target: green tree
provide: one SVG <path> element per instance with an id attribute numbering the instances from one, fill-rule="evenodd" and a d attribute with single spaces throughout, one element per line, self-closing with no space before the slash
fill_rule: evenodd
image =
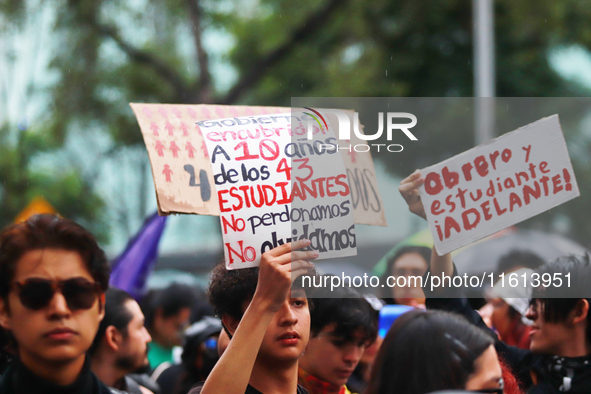
<path id="1" fill-rule="evenodd" d="M 64 0 L 54 3 L 57 16 L 52 35 L 55 45 L 50 69 L 59 79 L 51 89 L 46 128 L 58 144 L 62 144 L 73 130 L 99 129 L 113 140 L 113 150 L 142 145 L 141 136 L 128 102 L 248 104 L 290 106 L 290 97 L 325 96 L 389 96 L 412 97 L 467 96 L 473 95 L 471 0 L 304 0 L 296 2 L 287 0 L 229 1 L 170 0 L 123 3 L 111 0 Z M 591 46 L 591 0 L 540 1 L 536 2 L 497 0 L 495 4 L 495 24 L 498 96 L 588 96 L 589 91 L 560 77 L 550 64 L 549 53 L 556 47 L 578 45 L 584 48 Z M 395 175 L 403 176 L 415 169 L 473 147 L 473 138 L 469 128 L 452 134 L 442 129 L 430 132 L 417 152 L 399 156 L 377 155 Z M 578 240 L 587 241 L 591 233 L 591 226 L 578 215 L 564 211 L 572 222 L 569 227 Z M 30 0 L 9 0 L 0 9 L 6 17 L 21 20 Z M 589 178 L 589 164 L 583 161 L 575 163 L 582 180 Z M 589 201 L 583 196 L 568 209 L 578 210 Z M 589 139 L 580 138 L 584 154 L 589 154 Z"/>

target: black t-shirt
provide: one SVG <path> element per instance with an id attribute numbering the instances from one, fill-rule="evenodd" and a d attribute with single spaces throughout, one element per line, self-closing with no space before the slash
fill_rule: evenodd
<path id="1" fill-rule="evenodd" d="M 27 368 L 18 360 L 6 370 L 0 379 L 0 393 L 3 394 L 112 394 L 117 391 L 107 387 L 90 371 L 90 363 L 87 357 L 83 368 L 77 380 L 69 386 L 59 386 L 53 383 L 47 381 L 37 376 Z"/>
<path id="2" fill-rule="evenodd" d="M 201 382 L 194 386 L 188 394 L 201 394 L 201 391 L 204 384 L 204 382 Z M 250 385 L 248 385 L 245 394 L 264 394 L 259 391 Z M 307 390 L 302 386 L 301 387 L 298 383 L 296 394 L 309 394 Z"/>

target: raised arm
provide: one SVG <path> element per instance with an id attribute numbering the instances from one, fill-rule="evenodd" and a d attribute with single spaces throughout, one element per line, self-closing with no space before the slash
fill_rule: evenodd
<path id="1" fill-rule="evenodd" d="M 426 220 L 427 220 L 423 204 L 420 197 L 419 187 L 423 185 L 424 181 L 420 170 L 416 170 L 406 178 L 402 180 L 399 187 L 399 191 L 409 207 L 410 212 Z M 450 277 L 453 273 L 453 264 L 450 253 L 441 256 L 437 254 L 435 246 L 433 245 L 430 265 L 431 275 L 440 276 L 444 274 Z"/>
<path id="2" fill-rule="evenodd" d="M 314 265 L 308 261 L 318 257 L 318 253 L 314 251 L 305 252 L 298 250 L 310 245 L 310 240 L 301 240 L 295 242 L 282 245 L 263 254 L 259 268 L 259 275 L 257 287 L 252 300 L 245 312 L 228 346 L 207 379 L 201 391 L 202 394 L 241 394 L 245 392 L 264 336 L 274 314 L 278 311 L 289 296 L 292 280 L 308 271 Z"/>

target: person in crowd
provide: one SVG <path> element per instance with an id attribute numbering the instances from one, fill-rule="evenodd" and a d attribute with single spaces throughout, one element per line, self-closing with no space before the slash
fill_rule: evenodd
<path id="1" fill-rule="evenodd" d="M 292 287 L 292 279 L 309 272 L 314 266 L 308 261 L 318 257 L 318 252 L 299 250 L 310 246 L 310 240 L 299 240 L 292 243 L 286 243 L 262 254 L 259 268 L 227 270 L 224 265 L 219 265 L 214 269 L 209 290 L 209 298 L 230 339 L 229 344 L 204 384 L 193 388 L 189 394 L 268 393 L 303 394 L 308 392 L 297 384 L 298 374 L 298 361 L 302 355 L 308 342 L 310 327 L 310 313 L 306 293 L 297 279 Z"/>
<path id="2" fill-rule="evenodd" d="M 147 329 L 151 336 L 153 341 L 149 349 L 148 357 L 151 369 L 155 370 L 156 376 L 173 363 L 173 349 L 177 346 L 182 346 L 184 331 L 188 325 L 191 311 L 197 300 L 197 296 L 193 288 L 185 285 L 175 283 L 164 289 L 152 290 L 141 302 L 142 310 L 145 316 Z"/>
<path id="3" fill-rule="evenodd" d="M 495 330 L 502 341 L 509 345 L 525 349 L 529 349 L 529 335 L 531 331 L 531 321 L 525 317 L 527 311 L 529 307 L 529 299 L 531 295 L 531 287 L 519 286 L 514 287 L 507 285 L 502 281 L 498 281 L 495 285 L 486 292 L 488 301 L 486 305 L 478 311 L 487 325 Z M 534 271 L 528 268 L 520 268 L 512 273 L 518 278 L 526 277 L 528 282 L 530 281 Z M 482 312 L 488 307 L 491 313 L 488 316 Z"/>
<path id="4" fill-rule="evenodd" d="M 52 215 L 45 214 L 32 216 L 24 222 L 7 227 L 0 234 L 0 326 L 12 334 L 18 358 L 5 372 L 0 379 L 0 394 L 38 393 L 107 394 L 114 393 L 92 373 L 86 353 L 92 343 L 104 314 L 105 292 L 108 287 L 110 271 L 106 255 L 89 232 L 75 222 Z"/>
<path id="5" fill-rule="evenodd" d="M 565 257 L 539 267 L 536 271 L 540 278 L 545 275 L 551 278 L 562 277 L 564 282 L 569 273 L 570 283 L 559 286 L 544 286 L 541 281 L 537 285 L 533 282 L 532 295 L 526 317 L 532 321 L 529 350 L 520 349 L 506 344 L 497 338 L 495 346 L 499 354 L 517 375 L 518 379 L 530 393 L 591 393 L 591 316 L 589 309 L 591 298 L 586 298 L 591 280 L 591 266 L 590 255 L 580 257 L 572 256 Z M 472 310 L 467 299 L 454 287 L 440 289 L 439 298 L 427 297 L 427 307 L 447 310 L 464 315 L 472 323 L 483 328 L 488 328 L 478 313 Z M 420 172 L 416 171 L 401 182 L 400 191 L 409 206 L 410 211 L 420 216 L 426 217 L 418 189 L 424 182 Z M 450 254 L 439 256 L 433 252 L 430 265 L 431 276 L 444 274 L 452 277 L 457 274 Z"/>
<path id="6" fill-rule="evenodd" d="M 91 358 L 91 369 L 100 380 L 107 385 L 132 394 L 153 394 L 150 390 L 140 385 L 126 375 L 148 365 L 147 352 L 151 338 L 144 325 L 144 316 L 137 302 L 125 291 L 115 288 L 111 288 L 106 291 L 105 316 L 99 326 L 97 334 L 89 351 Z"/>
<path id="7" fill-rule="evenodd" d="M 422 277 L 427 270 L 431 254 L 431 249 L 423 246 L 403 246 L 389 259 L 387 268 L 381 279 L 381 283 L 386 283 L 400 277 L 405 277 L 407 280 L 406 286 L 386 286 L 383 288 L 382 297 L 387 304 L 398 304 L 416 307 L 424 307 L 425 301 L 425 296 L 423 291 L 416 281 L 412 281 L 407 279 L 414 277 Z M 397 283 L 401 283 L 399 279 Z"/>
<path id="8" fill-rule="evenodd" d="M 474 391 L 487 390 L 482 392 L 495 392 L 502 393 L 503 383 L 502 372 L 494 346 L 494 339 L 482 330 L 470 324 L 460 317 L 447 312 L 415 310 L 404 314 L 398 318 L 388 332 L 377 355 L 367 393 L 372 394 L 424 394 L 440 390 L 462 389 Z"/>
<path id="9" fill-rule="evenodd" d="M 310 394 L 351 394 L 346 385 L 347 381 L 357 366 L 366 348 L 374 342 L 377 336 L 377 328 L 379 315 L 369 302 L 353 289 L 341 287 L 325 294 L 314 295 L 312 300 L 310 337 L 305 354 L 301 357 L 299 365 L 299 384 L 306 388 Z"/>
<path id="10" fill-rule="evenodd" d="M 157 380 L 157 382 L 164 393 L 185 394 L 196 384 L 200 382 L 205 381 L 215 364 L 219 358 L 217 347 L 218 338 L 222 330 L 221 321 L 217 318 L 210 316 L 204 316 L 185 330 L 185 341 L 181 358 L 181 363 L 172 365 L 161 373 Z"/>
<path id="11" fill-rule="evenodd" d="M 371 372 L 375 359 L 383 341 L 383 339 L 378 335 L 373 343 L 367 347 L 365 349 L 359 363 L 347 382 L 347 388 L 354 393 L 365 393 L 367 387 L 371 378 Z"/>

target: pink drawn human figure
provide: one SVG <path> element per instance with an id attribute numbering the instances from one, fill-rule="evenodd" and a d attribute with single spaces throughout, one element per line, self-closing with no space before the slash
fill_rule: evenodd
<path id="1" fill-rule="evenodd" d="M 172 124 L 167 119 L 165 126 L 165 130 L 168 132 L 169 136 L 173 136 L 174 128 Z"/>
<path id="2" fill-rule="evenodd" d="M 357 152 L 354 150 L 352 150 L 348 152 L 347 151 L 347 155 L 349 155 L 352 163 L 356 163 L 356 158 Z M 347 139 L 346 142 L 350 143 L 350 139 Z"/>
<path id="3" fill-rule="evenodd" d="M 225 112 L 223 111 L 221 107 L 218 106 L 215 111 L 218 116 L 220 116 L 220 118 L 223 118 L 227 116 Z"/>
<path id="4" fill-rule="evenodd" d="M 154 122 L 151 122 L 151 124 L 150 128 L 153 132 L 154 136 L 159 136 L 159 129 L 158 125 Z"/>
<path id="5" fill-rule="evenodd" d="M 180 149 L 173 140 L 170 144 L 170 149 L 172 152 L 173 153 L 173 157 L 177 158 L 178 157 L 178 153 L 180 150 Z"/>
<path id="6" fill-rule="evenodd" d="M 185 123 L 181 121 L 180 126 L 179 126 L 182 131 L 184 136 L 188 136 L 188 127 Z"/>
<path id="7" fill-rule="evenodd" d="M 202 114 L 206 119 L 210 119 L 211 118 L 211 114 L 208 108 L 204 107 L 203 107 L 201 112 Z"/>
<path id="8" fill-rule="evenodd" d="M 169 117 L 168 116 L 167 112 L 165 107 L 160 106 L 158 110 L 158 111 L 161 115 L 162 116 L 165 118 Z"/>
<path id="9" fill-rule="evenodd" d="M 146 106 L 143 106 L 142 109 L 143 113 L 149 118 L 151 118 L 152 114 L 151 110 Z"/>
<path id="10" fill-rule="evenodd" d="M 155 149 L 160 157 L 163 157 L 163 152 L 165 148 L 165 147 L 160 140 L 157 140 L 155 144 Z"/>
<path id="11" fill-rule="evenodd" d="M 171 111 L 176 117 L 180 119 L 182 115 L 181 114 L 180 110 L 176 107 L 173 107 L 171 110 Z"/>
<path id="12" fill-rule="evenodd" d="M 230 107 L 229 111 L 231 115 L 232 116 L 236 117 L 240 115 L 238 113 L 236 109 L 237 108 L 231 107 Z"/>
<path id="13" fill-rule="evenodd" d="M 171 176 L 173 173 L 173 172 L 168 164 L 165 164 L 162 172 L 165 176 L 166 178 L 166 182 L 172 182 Z"/>
<path id="14" fill-rule="evenodd" d="M 189 115 L 192 119 L 194 119 L 198 116 L 197 115 L 194 109 L 190 108 L 187 108 L 187 111 Z"/>
<path id="15" fill-rule="evenodd" d="M 194 158 L 194 153 L 196 150 L 196 148 L 189 142 L 191 141 L 187 141 L 186 145 L 186 149 L 188 152 L 188 153 L 189 158 Z"/>
<path id="16" fill-rule="evenodd" d="M 201 146 L 201 150 L 202 148 L 205 157 L 209 157 L 207 147 L 205 142 L 203 139 Z"/>

